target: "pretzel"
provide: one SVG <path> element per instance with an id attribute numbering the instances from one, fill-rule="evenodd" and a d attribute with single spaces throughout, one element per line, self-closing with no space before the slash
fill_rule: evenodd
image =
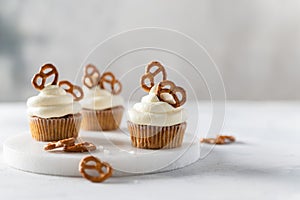
<path id="1" fill-rule="evenodd" d="M 83 84 L 90 89 L 94 87 L 99 84 L 100 78 L 100 72 L 98 70 L 94 65 L 91 64 L 87 65 L 84 69 L 84 75 L 82 79 Z M 91 70 L 90 72 L 88 71 Z"/>
<path id="2" fill-rule="evenodd" d="M 101 162 L 100 160 L 93 156 L 87 156 L 81 160 L 79 166 L 79 170 L 83 177 L 93 182 L 102 182 L 106 180 L 107 178 L 111 177 L 113 170 L 111 166 L 107 163 L 105 162 Z M 93 176 L 86 173 L 87 168 L 89 170 L 95 170 L 100 174 L 97 176 Z M 87 163 L 92 162 L 96 163 L 94 165 L 90 164 Z M 104 168 L 107 170 L 105 172 L 101 169 Z"/>
<path id="3" fill-rule="evenodd" d="M 178 107 L 182 105 L 186 102 L 186 91 L 181 87 L 176 86 L 173 82 L 168 80 L 165 80 L 159 83 L 156 92 L 157 96 L 161 102 L 162 101 L 163 101 L 168 103 L 174 107 Z M 164 95 L 162 94 L 166 93 L 172 95 L 174 102 L 169 100 L 165 99 Z M 181 99 L 180 101 L 176 93 L 180 93 L 181 95 Z"/>
<path id="4" fill-rule="evenodd" d="M 35 89 L 40 90 L 44 89 L 45 87 L 46 81 L 50 76 L 54 75 L 54 78 L 51 84 L 50 82 L 50 85 L 56 85 L 58 81 L 58 72 L 55 66 L 51 64 L 45 64 L 40 68 L 39 73 L 35 74 L 33 78 L 32 79 L 32 84 Z M 40 84 L 38 84 L 38 79 L 40 79 L 42 80 Z M 47 70 L 50 69 L 50 71 L 46 72 L 45 71 Z"/>
<path id="5" fill-rule="evenodd" d="M 220 144 L 218 145 L 233 143 L 231 142 L 235 142 L 235 137 L 231 136 L 223 135 L 219 135 L 215 138 L 201 138 L 200 142 L 202 143 L 215 144 Z"/>
<path id="6" fill-rule="evenodd" d="M 83 152 L 92 151 L 96 150 L 96 146 L 94 144 L 87 142 L 86 142 L 75 144 L 75 138 L 70 138 L 66 139 L 60 140 L 56 142 L 51 142 L 47 144 L 44 148 L 44 150 L 48 151 L 51 150 L 63 147 L 63 151 L 68 152 Z"/>
<path id="7" fill-rule="evenodd" d="M 156 76 L 160 73 L 162 73 L 162 79 L 163 81 L 167 79 L 167 75 L 165 69 L 162 64 L 156 61 L 153 61 L 148 65 L 146 69 L 146 73 L 141 77 L 141 85 L 143 89 L 148 93 L 155 84 L 154 80 L 155 76 Z M 150 83 L 150 86 L 147 86 L 146 82 L 145 84 L 146 79 L 149 79 Z M 154 67 L 158 67 L 157 68 L 154 72 L 149 71 Z"/>
<path id="8" fill-rule="evenodd" d="M 88 142 L 85 142 L 81 143 L 75 144 L 71 146 L 64 146 L 64 149 L 62 149 L 66 152 L 87 152 L 96 150 L 96 146 L 93 144 Z"/>
<path id="9" fill-rule="evenodd" d="M 64 81 L 61 81 L 57 84 L 61 87 L 67 92 L 71 94 L 72 94 L 73 98 L 74 96 L 74 101 L 78 101 L 82 99 L 84 95 L 82 88 L 76 85 L 74 85 L 68 81 L 66 80 L 62 80 Z M 75 91 L 79 92 L 76 95 Z M 62 86 L 67 86 L 65 87 Z"/>
<path id="10" fill-rule="evenodd" d="M 70 138 L 66 139 L 60 140 L 56 142 L 51 142 L 47 144 L 44 148 L 44 150 L 49 151 L 47 150 L 52 150 L 57 148 L 69 146 L 73 146 L 75 143 L 75 138 Z"/>
<path id="11" fill-rule="evenodd" d="M 105 89 L 105 87 L 104 83 L 106 83 L 110 84 L 111 88 L 111 93 L 115 95 L 120 93 L 122 89 L 122 85 L 120 81 L 116 79 L 112 72 L 106 72 L 101 76 L 99 84 L 102 89 Z M 116 84 L 118 87 L 118 89 L 116 89 Z"/>

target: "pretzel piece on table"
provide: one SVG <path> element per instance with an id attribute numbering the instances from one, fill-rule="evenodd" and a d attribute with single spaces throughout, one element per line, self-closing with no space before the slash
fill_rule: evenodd
<path id="1" fill-rule="evenodd" d="M 96 146 L 93 144 L 88 142 L 85 142 L 81 143 L 75 144 L 71 146 L 65 146 L 63 150 L 66 152 L 88 152 L 96 150 Z"/>
<path id="2" fill-rule="evenodd" d="M 235 138 L 234 136 L 222 135 L 217 135 L 217 137 L 215 138 L 201 138 L 200 142 L 202 143 L 215 144 L 221 145 L 224 144 L 228 144 L 234 142 L 235 142 Z"/>
<path id="3" fill-rule="evenodd" d="M 44 148 L 44 150 L 49 151 L 47 150 L 52 150 L 57 148 L 69 146 L 73 146 L 75 143 L 75 138 L 70 138 L 66 139 L 60 140 L 56 142 L 51 142 L 47 144 Z"/>

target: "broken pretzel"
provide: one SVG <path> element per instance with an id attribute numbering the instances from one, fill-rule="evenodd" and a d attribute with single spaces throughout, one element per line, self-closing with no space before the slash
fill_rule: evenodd
<path id="1" fill-rule="evenodd" d="M 75 138 L 70 138 L 66 139 L 60 140 L 56 142 L 51 142 L 47 144 L 44 148 L 44 150 L 49 151 L 47 150 L 52 150 L 58 148 L 67 146 L 71 146 L 75 144 Z"/>
<path id="2" fill-rule="evenodd" d="M 66 139 L 60 140 L 56 142 L 51 142 L 47 144 L 44 148 L 44 150 L 48 151 L 63 147 L 63 151 L 68 152 L 87 152 L 96 150 L 96 146 L 94 144 L 87 142 L 77 143 L 77 144 L 75 143 L 76 139 L 74 138 L 70 138 Z"/>
<path id="3" fill-rule="evenodd" d="M 235 142 L 235 137 L 231 136 L 223 135 L 219 135 L 215 138 L 201 138 L 200 141 L 201 143 L 216 144 L 220 145 L 224 144 L 228 144 L 234 142 Z"/>
<path id="4" fill-rule="evenodd" d="M 94 144 L 87 142 L 82 142 L 84 143 L 80 143 L 70 146 L 65 146 L 63 150 L 63 151 L 68 152 L 87 152 L 96 150 L 96 146 Z"/>

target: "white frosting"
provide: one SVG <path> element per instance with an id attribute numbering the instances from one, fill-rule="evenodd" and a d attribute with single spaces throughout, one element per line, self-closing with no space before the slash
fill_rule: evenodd
<path id="1" fill-rule="evenodd" d="M 185 112 L 183 108 L 181 107 L 174 108 L 169 104 L 165 102 L 159 100 L 155 93 L 157 86 L 153 86 L 150 91 L 148 95 L 144 96 L 140 102 L 135 104 L 132 109 L 128 111 L 128 120 L 136 124 L 146 125 L 161 126 L 170 126 L 181 123 L 186 121 L 187 117 Z M 169 96 L 165 96 L 170 102 Z"/>
<path id="2" fill-rule="evenodd" d="M 118 106 L 123 106 L 124 102 L 123 98 L 121 96 L 112 94 L 106 90 L 102 89 L 98 86 L 89 89 L 85 87 L 84 88 L 84 92 L 85 96 L 81 103 L 83 108 L 95 110 L 101 110 Z"/>
<path id="3" fill-rule="evenodd" d="M 61 117 L 70 114 L 75 114 L 80 112 L 81 110 L 81 106 L 78 102 L 74 101 L 73 100 L 73 96 L 65 91 L 64 89 L 56 85 L 47 85 L 44 89 L 40 91 L 39 95 L 31 97 L 27 100 L 27 104 L 28 108 L 27 111 L 29 116 L 37 116 L 42 118 Z"/>

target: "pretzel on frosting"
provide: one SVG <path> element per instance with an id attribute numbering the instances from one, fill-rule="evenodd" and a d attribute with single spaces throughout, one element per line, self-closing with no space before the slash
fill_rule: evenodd
<path id="1" fill-rule="evenodd" d="M 106 180 L 107 178 L 111 177 L 113 172 L 113 169 L 108 163 L 104 162 L 100 162 L 102 161 L 93 156 L 87 156 L 81 160 L 79 166 L 79 170 L 83 177 L 93 182 L 102 182 Z M 94 170 L 98 172 L 99 174 L 98 176 L 94 176 L 90 175 L 85 171 L 87 170 Z M 103 172 L 103 167 L 106 170 L 104 171 Z M 95 164 L 90 164 L 93 163 Z"/>
<path id="2" fill-rule="evenodd" d="M 82 79 L 83 84 L 90 89 L 98 85 L 103 89 L 107 89 L 105 87 L 105 83 L 109 84 L 110 86 L 111 93 L 115 95 L 120 93 L 122 89 L 122 85 L 120 81 L 116 79 L 113 73 L 111 72 L 106 72 L 101 75 L 97 68 L 94 65 L 90 64 L 84 68 L 84 75 Z"/>
<path id="3" fill-rule="evenodd" d="M 156 61 L 154 61 L 149 64 L 148 65 L 146 69 L 146 73 L 141 77 L 141 85 L 143 89 L 148 93 L 155 84 L 154 80 L 155 76 L 157 76 L 160 72 L 162 75 L 162 80 L 166 80 L 167 78 L 166 70 L 165 69 L 162 64 Z M 146 83 L 147 78 L 150 82 L 150 86 L 149 87 Z M 151 72 L 151 69 L 157 67 L 157 69 L 153 72 Z"/>
<path id="4" fill-rule="evenodd" d="M 61 81 L 57 84 L 61 87 L 67 92 L 71 94 L 74 97 L 74 101 L 78 101 L 82 99 L 84 95 L 82 88 L 76 85 L 74 85 L 68 81 L 66 80 L 62 80 L 64 81 Z M 76 92 L 77 90 L 77 94 Z"/>
<path id="5" fill-rule="evenodd" d="M 111 72 L 107 72 L 103 73 L 103 74 L 100 79 L 100 83 L 99 84 L 102 89 L 105 89 L 105 83 L 111 84 L 110 85 L 111 93 L 116 95 L 120 93 L 122 89 L 122 85 L 120 81 L 116 79 L 113 73 Z"/>
<path id="6" fill-rule="evenodd" d="M 163 81 L 158 84 L 158 86 L 156 92 L 157 96 L 159 99 L 160 100 L 168 103 L 174 107 L 178 107 L 182 105 L 186 102 L 186 94 L 185 90 L 181 87 L 175 85 L 172 81 L 166 80 Z M 167 97 L 163 94 L 169 94 L 173 97 L 173 101 L 168 99 L 165 98 Z M 180 93 L 181 97 L 181 99 L 180 100 L 177 94 Z"/>
<path id="7" fill-rule="evenodd" d="M 83 97 L 83 91 L 81 87 L 74 85 L 68 81 L 65 80 L 61 81 L 58 82 L 58 72 L 55 66 L 51 64 L 46 64 L 42 66 L 37 74 L 36 73 L 32 79 L 32 84 L 35 89 L 40 90 L 44 89 L 45 88 L 47 79 L 53 75 L 54 75 L 53 81 L 49 84 L 52 85 L 57 85 L 63 88 L 63 86 L 67 87 L 68 88 L 64 88 L 66 92 L 70 93 L 74 97 L 74 101 L 78 101 L 82 99 Z M 41 79 L 41 81 L 39 84 L 38 80 Z M 77 94 L 76 92 L 77 90 Z"/>
<path id="8" fill-rule="evenodd" d="M 49 84 L 52 85 L 56 85 L 58 81 L 58 72 L 55 66 L 51 64 L 46 64 L 42 66 L 37 74 L 36 73 L 32 79 L 32 85 L 33 85 L 35 89 L 40 90 L 44 89 L 46 82 L 46 81 L 50 76 L 54 75 L 53 81 Z M 41 79 L 41 83 L 39 85 L 38 80 L 39 79 Z M 50 69 L 50 71 L 46 72 L 46 71 Z"/>
<path id="9" fill-rule="evenodd" d="M 146 69 L 146 73 L 141 77 L 141 87 L 148 93 L 155 84 L 154 79 L 160 72 L 162 75 L 162 81 L 158 83 L 158 87 L 156 89 L 156 94 L 160 101 L 163 101 L 170 104 L 171 105 L 176 108 L 182 105 L 186 102 L 186 91 L 181 87 L 176 86 L 172 81 L 167 80 L 166 81 L 167 77 L 166 71 L 162 64 L 156 61 L 153 61 L 148 65 Z M 166 94 L 171 95 L 173 99 L 168 99 L 166 98 Z M 147 78 L 150 82 L 150 86 L 149 87 L 146 83 Z M 151 69 L 155 67 L 157 67 L 157 69 L 153 72 L 151 72 Z M 181 99 L 178 95 L 178 92 L 181 96 Z"/>
<path id="10" fill-rule="evenodd" d="M 84 69 L 84 75 L 82 79 L 83 84 L 90 89 L 94 87 L 99 84 L 100 78 L 100 73 L 96 67 L 94 65 L 91 64 L 87 65 Z"/>

